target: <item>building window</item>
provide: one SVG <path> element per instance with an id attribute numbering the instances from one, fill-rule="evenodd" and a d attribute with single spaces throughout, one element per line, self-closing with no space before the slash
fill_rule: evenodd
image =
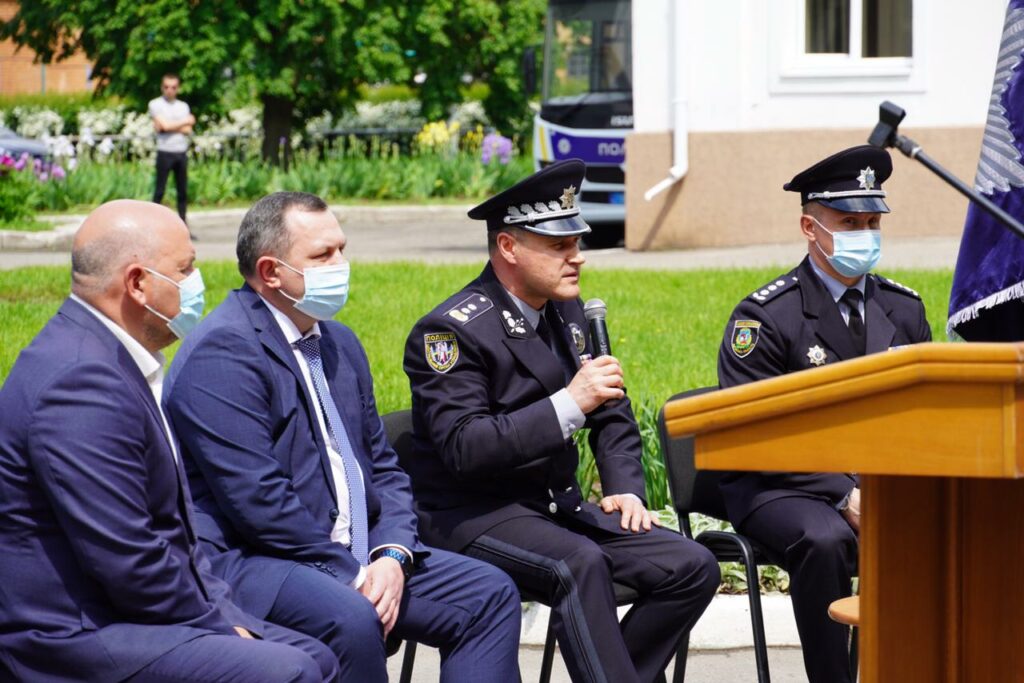
<path id="1" fill-rule="evenodd" d="M 925 86 L 924 37 L 926 3 L 912 0 L 774 0 L 769 15 L 769 91 L 773 93 L 879 92 L 922 92 Z"/>
<path id="2" fill-rule="evenodd" d="M 805 33 L 805 52 L 809 54 L 843 54 L 855 58 L 911 57 L 913 53 L 912 40 L 912 0 L 806 0 L 804 17 Z"/>

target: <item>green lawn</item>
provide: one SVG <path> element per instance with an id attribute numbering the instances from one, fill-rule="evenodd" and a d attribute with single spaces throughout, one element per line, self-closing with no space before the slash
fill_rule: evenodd
<path id="1" fill-rule="evenodd" d="M 716 383 L 716 357 L 726 321 L 736 302 L 780 273 L 775 269 L 681 271 L 592 270 L 583 274 L 584 297 L 602 297 L 608 305 L 613 351 L 622 360 L 644 443 L 644 465 L 649 503 L 669 525 L 675 524 L 672 513 L 664 510 L 668 502 L 668 490 L 654 421 L 663 402 L 675 392 Z M 379 409 L 383 413 L 410 406 L 408 383 L 402 369 L 404 340 L 415 320 L 478 274 L 481 266 L 431 266 L 411 263 L 357 264 L 353 266 L 352 293 L 340 319 L 356 331 L 366 348 L 372 366 Z M 60 306 L 69 289 L 69 276 L 65 269 L 50 267 L 0 271 L 0 383 L 5 379 L 18 354 Z M 922 293 L 936 340 L 945 340 L 944 328 L 952 271 L 886 271 L 888 275 Z M 200 263 L 208 289 L 207 308 L 211 311 L 241 280 L 232 262 Z M 580 433 L 581 463 L 578 474 L 583 490 L 600 495 L 593 458 Z M 774 566 L 761 569 L 760 581 L 765 590 L 786 590 L 788 576 Z M 744 575 L 737 564 L 723 564 L 725 592 L 746 590 Z M 693 520 L 696 530 L 728 527 L 727 523 L 696 515 Z M 166 351 L 172 357 L 177 344 Z"/>
<path id="2" fill-rule="evenodd" d="M 778 274 L 776 269 L 746 269 L 673 272 L 628 270 L 585 270 L 583 280 L 584 297 L 601 296 L 608 304 L 613 351 L 623 362 L 628 387 L 635 400 L 660 403 L 675 392 L 716 382 L 715 358 L 726 320 L 738 300 Z M 367 349 L 375 379 L 378 402 L 382 412 L 408 407 L 410 402 L 407 381 L 401 367 L 404 340 L 411 326 L 423 314 L 478 273 L 480 266 L 433 266 L 418 264 L 353 264 L 351 300 L 338 318 L 354 329 Z M 64 299 L 69 289 L 69 276 L 65 268 L 39 267 L 0 271 L 0 381 L 6 378 L 20 349 L 27 345 Z M 945 340 L 944 325 L 952 273 L 947 271 L 894 271 L 885 273 L 923 293 L 936 340 Z M 207 310 L 212 310 L 241 280 L 232 262 L 200 263 L 207 286 Z M 171 357 L 177 346 L 166 351 Z"/>

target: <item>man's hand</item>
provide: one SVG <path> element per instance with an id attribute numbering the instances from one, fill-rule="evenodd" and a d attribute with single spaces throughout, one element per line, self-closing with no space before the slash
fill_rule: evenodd
<path id="1" fill-rule="evenodd" d="M 571 396 L 584 414 L 588 414 L 607 401 L 624 398 L 622 369 L 617 359 L 611 356 L 600 356 L 589 361 L 585 361 L 570 383 L 567 388 Z"/>
<path id="2" fill-rule="evenodd" d="M 636 496 L 625 494 L 607 496 L 601 499 L 600 506 L 604 512 L 609 514 L 617 510 L 621 511 L 621 518 L 620 525 L 623 530 L 631 530 L 636 533 L 641 531 L 646 532 L 651 531 L 652 525 L 661 526 L 660 521 L 648 511 L 640 500 Z"/>
<path id="3" fill-rule="evenodd" d="M 371 563 L 366 569 L 365 580 L 358 590 L 373 604 L 383 625 L 385 637 L 389 634 L 397 619 L 401 600 L 404 589 L 404 575 L 400 564 L 395 559 L 388 557 L 381 557 Z"/>
<path id="4" fill-rule="evenodd" d="M 245 639 L 255 639 L 251 632 L 243 627 L 239 626 L 234 626 L 234 629 L 239 636 Z"/>
<path id="5" fill-rule="evenodd" d="M 854 530 L 859 532 L 861 515 L 860 494 L 859 488 L 853 488 L 849 496 L 847 508 L 842 511 L 843 516 Z"/>

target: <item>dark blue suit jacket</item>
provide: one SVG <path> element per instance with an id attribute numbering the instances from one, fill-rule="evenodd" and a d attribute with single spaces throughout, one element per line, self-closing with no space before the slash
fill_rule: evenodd
<path id="1" fill-rule="evenodd" d="M 261 633 L 260 623 L 227 601 L 227 586 L 208 572 L 209 564 L 195 546 L 183 469 L 177 467 L 151 391 L 125 347 L 84 307 L 69 299 L 19 358 L 0 392 L 0 671 L 23 681 L 87 680 L 106 683 L 123 680 L 178 645 L 207 633 L 234 634 L 233 623 Z"/>
<path id="2" fill-rule="evenodd" d="M 189 480 L 194 496 L 200 537 L 220 551 L 210 558 L 219 574 L 237 587 L 240 604 L 260 617 L 268 612 L 291 566 L 288 562 L 260 562 L 266 556 L 310 564 L 348 584 L 357 574 L 360 566 L 347 548 L 329 539 L 338 512 L 334 483 L 314 404 L 293 353 L 268 306 L 247 285 L 235 291 L 189 335 L 175 359 L 165 386 L 164 401 L 183 447 Z M 409 482 L 387 440 L 375 403 L 372 380 L 366 356 L 353 331 L 334 321 L 320 323 L 322 356 L 326 378 L 363 472 L 368 510 L 370 548 L 397 543 L 419 554 L 425 549 L 419 544 Z"/>

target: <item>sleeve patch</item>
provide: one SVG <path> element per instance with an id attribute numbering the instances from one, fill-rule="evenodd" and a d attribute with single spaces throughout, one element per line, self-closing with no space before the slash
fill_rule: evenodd
<path id="1" fill-rule="evenodd" d="M 438 332 L 424 334 L 425 357 L 430 367 L 439 373 L 446 373 L 455 365 L 459 357 L 459 349 L 456 335 L 451 332 Z"/>
<path id="2" fill-rule="evenodd" d="M 738 358 L 744 358 L 751 353 L 757 343 L 761 322 L 750 320 L 735 320 L 733 326 L 733 331 L 731 337 L 731 346 L 734 353 Z"/>
<path id="3" fill-rule="evenodd" d="M 480 294 L 472 294 L 465 299 L 454 306 L 444 314 L 460 323 L 465 324 L 478 317 L 493 307 L 493 303 L 486 297 Z"/>

